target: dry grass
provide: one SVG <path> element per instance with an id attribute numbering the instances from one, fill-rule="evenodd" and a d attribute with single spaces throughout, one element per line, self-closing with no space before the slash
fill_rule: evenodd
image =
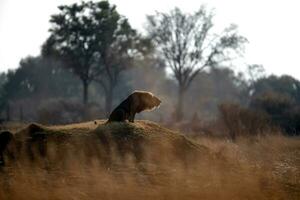
<path id="1" fill-rule="evenodd" d="M 148 121 L 140 121 L 135 124 L 111 124 L 105 127 L 101 126 L 94 130 L 102 121 L 90 122 L 74 125 L 50 127 L 43 127 L 44 132 L 49 130 L 49 134 L 56 133 L 64 134 L 101 135 L 109 136 L 114 142 L 110 143 L 109 164 L 104 164 L 101 156 L 94 156 L 91 152 L 97 153 L 103 146 L 97 146 L 96 137 L 84 142 L 85 138 L 80 137 L 76 142 L 81 141 L 81 145 L 77 143 L 66 148 L 61 146 L 52 146 L 48 149 L 49 157 L 42 162 L 38 159 L 31 161 L 25 159 L 9 163 L 7 167 L 2 170 L 0 182 L 0 199 L 84 199 L 184 199 L 299 199 L 300 193 L 300 138 L 289 138 L 279 135 L 250 138 L 237 138 L 235 143 L 225 140 L 202 137 L 191 140 L 187 139 L 183 136 Z M 135 138 L 141 138 L 148 143 L 142 142 L 143 157 L 139 160 L 134 151 L 142 141 Z M 130 150 L 120 156 L 120 144 L 131 144 L 122 149 Z M 188 159 L 183 159 L 189 152 L 194 155 Z M 58 154 L 65 154 L 62 159 L 58 159 Z M 58 152 L 57 148 L 64 149 Z M 194 154 L 194 150 L 199 153 Z"/>

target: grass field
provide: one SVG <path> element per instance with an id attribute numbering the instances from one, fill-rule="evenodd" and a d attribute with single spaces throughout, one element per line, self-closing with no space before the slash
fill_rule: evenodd
<path id="1" fill-rule="evenodd" d="M 300 139 L 283 136 L 279 134 L 273 135 L 259 136 L 251 138 L 239 137 L 235 143 L 225 139 L 204 137 L 189 138 L 149 121 L 139 121 L 134 124 L 122 123 L 103 125 L 103 121 L 99 120 L 85 123 L 50 127 L 37 125 L 38 129 L 34 128 L 27 128 L 20 130 L 24 125 L 16 127 L 12 125 L 6 127 L 14 132 L 17 142 L 34 146 L 42 141 L 38 139 L 29 144 L 26 138 L 42 134 L 47 143 L 46 156 L 40 156 L 33 147 L 33 157 L 29 158 L 24 152 L 28 146 L 22 146 L 21 151 L 14 159 L 8 162 L 7 166 L 1 169 L 0 180 L 0 199 L 24 200 L 29 199 L 151 199 L 289 199 L 300 199 Z"/>

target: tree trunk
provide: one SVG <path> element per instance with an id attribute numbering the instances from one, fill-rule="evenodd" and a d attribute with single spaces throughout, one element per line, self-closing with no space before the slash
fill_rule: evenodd
<path id="1" fill-rule="evenodd" d="M 83 85 L 83 104 L 86 105 L 87 105 L 88 101 L 88 85 L 89 87 L 88 81 L 84 80 L 82 81 Z"/>
<path id="2" fill-rule="evenodd" d="M 22 118 L 24 118 L 23 113 L 23 107 L 24 106 L 20 105 L 19 110 L 19 119 L 21 122 L 25 119 Z"/>
<path id="3" fill-rule="evenodd" d="M 113 95 L 114 91 L 114 87 L 110 87 L 110 89 L 106 92 L 105 103 L 105 110 L 107 118 L 109 116 L 112 109 Z"/>
<path id="4" fill-rule="evenodd" d="M 10 103 L 7 103 L 6 108 L 6 121 L 10 121 L 11 120 L 10 111 Z"/>
<path id="5" fill-rule="evenodd" d="M 176 111 L 176 121 L 178 122 L 182 120 L 183 118 L 183 107 L 184 99 L 185 91 L 183 87 L 179 85 L 178 95 L 178 99 Z"/>

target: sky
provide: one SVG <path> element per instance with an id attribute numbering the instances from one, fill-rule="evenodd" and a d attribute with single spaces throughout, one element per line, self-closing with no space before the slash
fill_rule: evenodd
<path id="1" fill-rule="evenodd" d="M 252 64 L 262 64 L 266 70 L 267 74 L 275 74 L 277 75 L 288 74 L 300 79 L 300 48 L 300 0 L 201 0 L 111 0 L 110 2 L 117 5 L 117 9 L 122 15 L 126 16 L 133 27 L 143 32 L 146 19 L 146 15 L 153 14 L 157 11 L 163 12 L 167 12 L 176 6 L 187 12 L 192 12 L 198 9 L 202 4 L 206 4 L 210 8 L 214 8 L 215 12 L 215 24 L 217 28 L 221 29 L 232 23 L 239 25 L 239 33 L 247 38 L 249 42 L 246 46 L 244 57 L 239 62 L 239 66 L 236 70 L 244 71 L 243 65 Z M 30 55 L 35 56 L 39 55 L 41 46 L 49 35 L 48 29 L 50 28 L 49 18 L 53 14 L 58 13 L 57 5 L 68 4 L 81 1 L 75 0 L 0 0 L 0 72 L 17 68 L 21 59 Z"/>

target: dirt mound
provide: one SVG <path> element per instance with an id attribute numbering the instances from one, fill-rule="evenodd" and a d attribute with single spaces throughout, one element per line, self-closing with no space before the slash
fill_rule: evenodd
<path id="1" fill-rule="evenodd" d="M 158 162 L 157 158 L 162 158 L 166 163 L 175 159 L 179 159 L 185 162 L 189 159 L 193 159 L 194 156 L 203 155 L 208 155 L 209 151 L 206 147 L 199 145 L 180 134 L 165 128 L 153 122 L 147 121 L 138 121 L 135 123 L 112 123 L 106 124 L 101 120 L 83 123 L 58 126 L 44 126 L 37 124 L 31 124 L 25 128 L 15 133 L 13 138 L 4 153 L 8 160 L 21 160 L 25 158 L 30 161 L 39 160 L 46 160 L 48 165 L 58 163 L 71 157 L 77 159 L 81 159 L 85 162 L 91 162 L 96 159 L 106 164 L 114 162 L 115 158 L 123 160 L 129 157 L 136 162 L 142 162 L 146 160 L 153 162 Z"/>

